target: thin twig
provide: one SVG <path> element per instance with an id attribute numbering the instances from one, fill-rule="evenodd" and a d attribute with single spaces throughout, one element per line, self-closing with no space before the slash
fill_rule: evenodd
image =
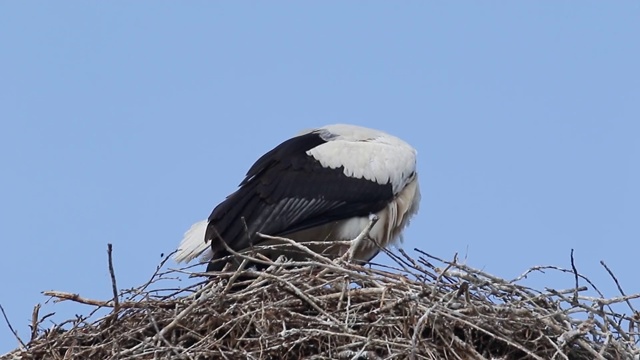
<path id="1" fill-rule="evenodd" d="M 10 330 L 14 336 L 20 344 L 23 349 L 27 348 L 24 342 L 22 341 L 17 332 L 13 327 L 10 322 L 5 312 L 4 308 L 0 304 L 0 310 L 2 313 L 5 321 Z"/>
<path id="2" fill-rule="evenodd" d="M 570 257 L 571 261 L 571 267 L 573 271 L 575 280 L 575 290 L 573 299 L 573 303 L 576 304 L 578 303 L 578 290 L 577 290 L 579 286 L 578 273 L 574 260 L 574 249 L 571 249 Z"/>
<path id="3" fill-rule="evenodd" d="M 366 227 L 362 230 L 358 236 L 352 240 L 349 249 L 345 254 L 347 258 L 346 261 L 351 262 L 355 257 L 356 251 L 360 250 L 362 245 L 360 244 L 364 241 L 369 237 L 369 233 L 378 221 L 379 217 L 374 214 L 369 214 L 369 222 Z"/>
<path id="4" fill-rule="evenodd" d="M 601 260 L 600 263 L 603 266 L 614 281 L 620 293 L 625 299 L 625 301 L 634 314 L 636 311 L 633 306 L 630 302 L 621 286 L 617 278 L 606 264 L 605 262 Z"/>
<path id="5" fill-rule="evenodd" d="M 119 299 L 114 268 L 113 263 L 112 253 L 113 247 L 111 243 L 108 243 L 107 246 L 108 260 L 108 264 L 111 281 L 111 286 L 113 297 L 113 311 L 112 313 L 113 317 L 108 321 L 114 321 L 117 319 L 117 315 L 119 311 Z"/>
<path id="6" fill-rule="evenodd" d="M 54 303 L 65 301 L 71 301 L 87 305 L 102 307 L 114 308 L 113 300 L 109 300 L 105 301 L 87 298 L 83 297 L 78 294 L 58 291 L 43 291 L 41 294 L 55 298 Z M 165 308 L 171 308 L 174 306 L 174 302 L 170 301 L 150 300 L 144 302 L 134 301 L 119 302 L 119 308 L 124 309 L 145 308 L 150 305 Z"/>

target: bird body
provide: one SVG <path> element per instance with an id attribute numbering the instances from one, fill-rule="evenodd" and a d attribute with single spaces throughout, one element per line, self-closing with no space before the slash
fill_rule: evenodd
<path id="1" fill-rule="evenodd" d="M 215 261 L 229 255 L 226 246 L 237 252 L 249 251 L 253 246 L 277 243 L 277 240 L 261 238 L 259 234 L 286 237 L 298 242 L 315 242 L 309 247 L 317 252 L 332 257 L 340 256 L 346 251 L 345 246 L 331 243 L 355 239 L 369 223 L 369 215 L 376 215 L 379 219 L 368 234 L 369 241 L 362 241 L 353 252 L 355 261 L 369 262 L 384 247 L 391 245 L 399 239 L 403 229 L 418 209 L 420 194 L 416 170 L 416 151 L 403 140 L 380 131 L 352 125 L 336 124 L 307 131 L 285 141 L 258 159 L 251 167 L 237 190 L 215 207 L 208 219 L 194 224 L 186 233 L 174 258 L 178 262 L 189 261 L 199 256 L 204 260 L 211 260 L 208 270 L 220 270 L 225 264 Z M 294 250 L 281 247 L 272 247 L 260 253 L 273 258 L 283 253 L 292 259 L 303 256 Z"/>

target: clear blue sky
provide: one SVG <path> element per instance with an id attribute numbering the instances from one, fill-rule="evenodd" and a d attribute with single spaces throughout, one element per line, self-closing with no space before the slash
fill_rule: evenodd
<path id="1" fill-rule="evenodd" d="M 28 338 L 28 323 L 33 305 L 47 301 L 39 292 L 52 289 L 75 292 L 98 300 L 111 297 L 105 244 L 113 242 L 116 274 L 121 288 L 137 286 L 150 276 L 163 253 L 171 253 L 190 224 L 207 216 L 213 207 L 235 188 L 256 157 L 302 129 L 338 122 L 354 123 L 384 130 L 407 140 L 417 148 L 423 196 L 421 210 L 406 233 L 404 249 L 418 248 L 448 259 L 457 251 L 470 265 L 510 279 L 532 265 L 550 264 L 568 267 L 570 249 L 574 247 L 578 267 L 612 297 L 618 294 L 598 261 L 608 262 L 628 292 L 639 292 L 638 259 L 640 247 L 640 1 L 457 2 L 261 2 L 74 2 L 2 2 L 0 8 L 0 238 L 2 247 L 0 303 L 23 338 Z M 54 322 L 90 310 L 87 306 L 64 304 L 46 305 L 41 313 L 55 311 Z M 552 273 L 528 280 L 532 286 L 572 287 L 572 278 Z M 0 354 L 17 346 L 3 321 L 0 325 Z"/>

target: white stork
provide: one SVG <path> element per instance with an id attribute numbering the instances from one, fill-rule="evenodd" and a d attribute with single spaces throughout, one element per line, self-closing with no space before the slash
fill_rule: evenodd
<path id="1" fill-rule="evenodd" d="M 344 246 L 332 246 L 330 241 L 349 241 L 357 237 L 370 223 L 370 215 L 376 215 L 379 220 L 369 232 L 367 241 L 361 241 L 351 250 L 354 261 L 369 262 L 381 249 L 399 241 L 403 229 L 418 209 L 420 198 L 416 169 L 416 150 L 402 140 L 381 131 L 352 125 L 335 124 L 308 131 L 283 142 L 257 160 L 250 169 L 238 189 L 215 207 L 208 219 L 194 224 L 185 234 L 174 257 L 177 262 L 187 262 L 199 256 L 203 261 L 211 259 L 207 271 L 220 270 L 226 263 L 214 262 L 229 255 L 222 241 L 231 249 L 241 253 L 256 245 L 272 244 L 274 240 L 266 240 L 257 233 L 288 238 L 301 243 L 313 241 L 324 245 L 312 249 L 331 257 L 341 256 L 346 250 Z M 295 252 L 261 252 L 273 258 L 280 254 L 296 258 Z"/>

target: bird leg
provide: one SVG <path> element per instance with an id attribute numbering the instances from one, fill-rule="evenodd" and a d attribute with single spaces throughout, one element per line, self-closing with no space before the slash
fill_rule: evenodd
<path id="1" fill-rule="evenodd" d="M 379 219 L 379 217 L 373 213 L 369 215 L 369 223 L 362 231 L 357 237 L 352 240 L 348 252 L 345 254 L 348 262 L 351 262 L 355 255 L 357 249 L 359 249 L 363 241 L 367 240 L 370 232 Z"/>

